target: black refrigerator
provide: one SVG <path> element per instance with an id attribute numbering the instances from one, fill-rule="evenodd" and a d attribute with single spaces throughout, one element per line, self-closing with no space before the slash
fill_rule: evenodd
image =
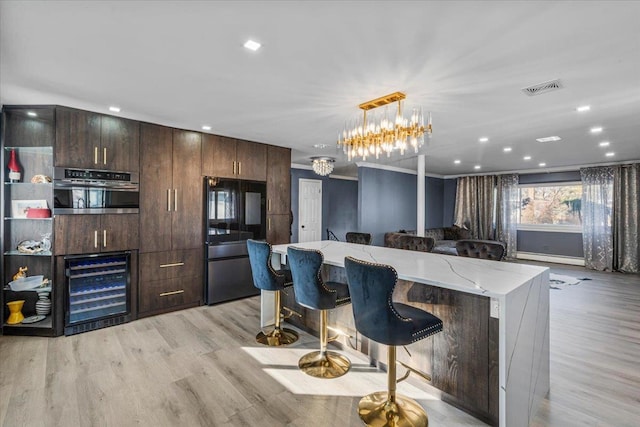
<path id="1" fill-rule="evenodd" d="M 205 254 L 207 264 L 205 294 L 205 302 L 210 305 L 256 295 L 260 293 L 253 283 L 246 242 L 247 239 L 266 240 L 266 183 L 262 182 L 225 178 L 205 177 L 205 203 L 206 207 L 205 224 L 206 245 Z"/>

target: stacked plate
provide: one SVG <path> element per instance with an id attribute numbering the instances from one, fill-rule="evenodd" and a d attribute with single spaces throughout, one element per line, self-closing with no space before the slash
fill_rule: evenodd
<path id="1" fill-rule="evenodd" d="M 51 310 L 51 302 L 48 297 L 49 293 L 47 292 L 39 292 L 38 295 L 39 299 L 36 303 L 36 313 L 39 315 L 45 316 L 49 314 Z"/>

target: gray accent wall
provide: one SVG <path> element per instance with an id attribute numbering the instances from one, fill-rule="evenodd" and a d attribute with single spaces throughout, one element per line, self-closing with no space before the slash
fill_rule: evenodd
<path id="1" fill-rule="evenodd" d="M 310 179 L 322 181 L 322 223 L 321 236 L 323 240 L 327 239 L 326 229 L 333 231 L 340 240 L 344 241 L 346 231 L 356 230 L 357 226 L 358 186 L 358 181 L 345 180 L 319 176 L 310 170 L 291 168 L 291 208 L 293 215 L 291 242 L 294 243 L 298 242 L 298 206 L 299 179 Z"/>
<path id="2" fill-rule="evenodd" d="M 417 195 L 417 180 L 416 175 L 368 167 L 358 167 L 358 173 L 359 191 L 358 196 L 358 231 L 371 233 L 373 237 L 373 245 L 382 246 L 384 242 L 384 232 L 416 229 Z M 444 179 L 425 177 L 425 228 L 442 227 L 443 221 Z"/>
<path id="3" fill-rule="evenodd" d="M 443 185 L 443 226 L 445 227 L 452 226 L 454 222 L 456 191 L 457 189 L 457 179 L 445 179 Z"/>
<path id="4" fill-rule="evenodd" d="M 330 229 L 337 237 L 340 241 L 345 241 L 345 234 L 350 231 L 357 231 L 358 201 L 358 181 L 338 179 L 331 178 L 328 183 L 327 190 L 329 194 L 328 203 L 326 210 L 326 219 L 323 211 L 324 227 Z M 326 229 L 325 234 L 322 239 L 326 239 Z"/>

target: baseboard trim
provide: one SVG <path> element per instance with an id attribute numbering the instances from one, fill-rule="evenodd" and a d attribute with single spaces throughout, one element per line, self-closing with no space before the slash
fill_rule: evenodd
<path id="1" fill-rule="evenodd" d="M 583 258 L 572 257 L 557 255 L 541 254 L 537 253 L 521 252 L 517 252 L 516 258 L 519 259 L 537 261 L 571 265 L 584 266 L 585 263 Z"/>

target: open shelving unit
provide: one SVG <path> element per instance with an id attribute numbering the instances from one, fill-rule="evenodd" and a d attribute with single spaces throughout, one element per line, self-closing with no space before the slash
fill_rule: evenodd
<path id="1" fill-rule="evenodd" d="M 48 279 L 52 286 L 55 278 L 53 250 L 30 253 L 19 252 L 18 243 L 27 240 L 41 241 L 44 234 L 49 234 L 50 242 L 54 241 L 53 218 L 25 218 L 21 207 L 36 200 L 46 202 L 49 209 L 53 209 L 53 186 L 52 182 L 32 183 L 31 178 L 37 175 L 53 176 L 53 150 L 55 138 L 55 106 L 3 106 L 2 113 L 1 155 L 3 168 L 1 189 L 3 204 L 1 227 L 2 235 L 2 269 L 3 273 L 0 297 L 0 318 L 3 334 L 54 336 L 61 334 L 59 326 L 62 317 L 59 291 L 53 285 L 49 296 L 52 303 L 50 313 L 42 320 L 35 323 L 23 324 L 7 324 L 9 312 L 6 302 L 23 299 L 25 303 L 22 310 L 24 317 L 36 315 L 35 304 L 38 300 L 38 290 L 20 291 L 12 291 L 8 285 L 19 268 L 26 266 L 28 276 L 41 275 Z M 21 168 L 21 182 L 9 182 L 7 163 L 11 151 L 15 151 Z"/>

